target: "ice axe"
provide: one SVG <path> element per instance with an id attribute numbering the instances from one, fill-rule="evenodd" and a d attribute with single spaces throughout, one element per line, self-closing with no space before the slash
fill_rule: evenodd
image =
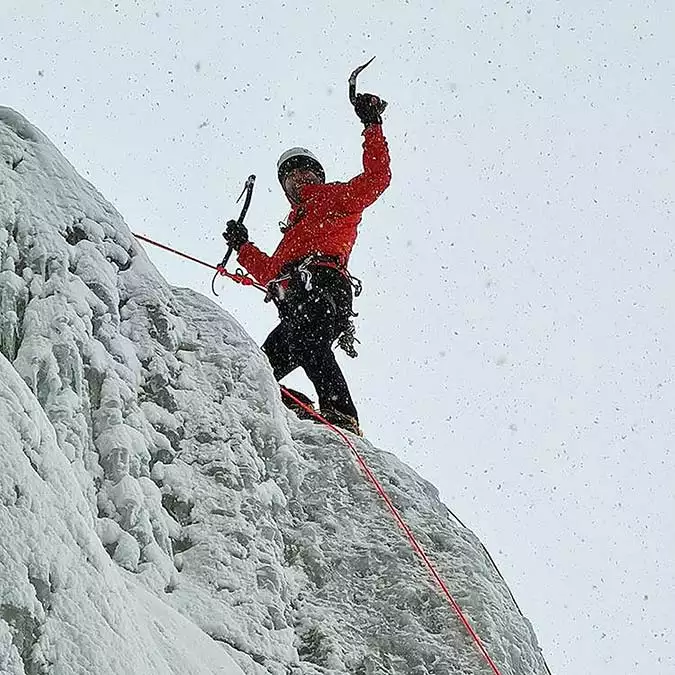
<path id="1" fill-rule="evenodd" d="M 256 177 L 255 175 L 250 175 L 246 181 L 242 192 L 237 201 L 237 204 L 245 194 L 244 204 L 243 204 L 241 212 L 237 221 L 239 224 L 243 224 L 244 219 L 250 205 Z M 218 268 L 225 269 L 233 251 L 234 250 L 232 246 L 228 246 L 226 253 L 221 262 L 219 263 Z M 219 275 L 220 271 L 217 271 L 214 276 L 211 283 L 212 292 L 217 296 L 214 285 L 216 279 Z"/>
<path id="2" fill-rule="evenodd" d="M 357 94 L 356 89 L 356 83 L 358 75 L 368 66 L 370 65 L 375 58 L 374 56 L 364 64 L 356 68 L 351 74 L 348 81 L 349 83 L 349 98 L 352 105 L 355 105 L 357 100 L 357 96 L 365 96 L 368 94 Z M 381 105 L 380 113 L 382 113 L 387 106 L 387 102 L 380 99 Z"/>

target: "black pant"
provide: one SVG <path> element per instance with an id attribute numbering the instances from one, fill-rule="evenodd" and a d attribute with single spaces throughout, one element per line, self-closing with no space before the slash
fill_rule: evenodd
<path id="1" fill-rule="evenodd" d="M 315 265 L 309 268 L 311 276 L 308 291 L 306 281 L 297 274 L 292 277 L 282 299 L 277 302 L 281 322 L 269 335 L 262 347 L 270 362 L 276 379 L 280 380 L 298 367 L 302 367 L 315 388 L 321 410 L 333 409 L 359 419 L 343 375 L 332 349 L 332 345 L 348 324 L 352 311 L 352 289 L 349 280 L 338 270 L 330 267 Z"/>

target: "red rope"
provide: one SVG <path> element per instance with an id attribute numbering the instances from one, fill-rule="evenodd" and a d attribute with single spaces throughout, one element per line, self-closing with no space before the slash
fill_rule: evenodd
<path id="1" fill-rule="evenodd" d="M 409 540 L 413 548 L 418 554 L 429 571 L 438 584 L 441 590 L 495 675 L 501 675 L 500 671 L 462 610 L 451 594 L 442 578 L 416 539 L 414 534 L 401 515 L 378 480 L 344 432 L 328 421 L 319 413 L 292 394 L 289 390 L 282 386 L 282 392 L 309 413 L 340 436 L 352 451 L 361 467 L 382 498 Z"/>
<path id="2" fill-rule="evenodd" d="M 135 238 L 153 245 L 159 248 L 209 268 L 230 279 L 245 286 L 251 286 L 266 292 L 267 288 L 257 283 L 250 277 L 246 275 L 238 273 L 230 273 L 225 268 L 220 265 L 216 266 L 180 251 L 148 238 L 139 234 L 133 233 Z"/>

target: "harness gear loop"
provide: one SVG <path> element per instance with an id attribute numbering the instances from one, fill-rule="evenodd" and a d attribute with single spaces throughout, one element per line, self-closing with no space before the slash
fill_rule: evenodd
<path id="1" fill-rule="evenodd" d="M 354 297 L 359 297 L 363 290 L 363 285 L 361 280 L 352 275 L 347 271 L 345 269 L 345 273 L 349 281 L 352 286 L 354 294 Z"/>
<path id="2" fill-rule="evenodd" d="M 343 350 L 349 357 L 354 358 L 359 355 L 354 346 L 354 343 L 360 343 L 355 334 L 355 326 L 351 317 L 347 322 L 344 330 L 339 336 L 337 340 L 337 346 Z"/>

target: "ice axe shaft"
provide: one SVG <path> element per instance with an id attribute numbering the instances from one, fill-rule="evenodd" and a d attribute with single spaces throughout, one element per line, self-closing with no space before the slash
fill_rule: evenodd
<path id="1" fill-rule="evenodd" d="M 250 205 L 253 191 L 254 184 L 256 179 L 256 175 L 250 175 L 247 179 L 241 194 L 238 199 L 237 204 L 245 194 L 245 200 L 238 221 L 240 224 L 242 223 Z"/>
<path id="2" fill-rule="evenodd" d="M 243 224 L 244 219 L 251 203 L 252 195 L 256 177 L 255 175 L 250 175 L 247 179 L 241 194 L 238 199 L 237 204 L 245 196 L 244 204 L 243 204 L 241 212 L 237 221 L 239 224 Z M 227 265 L 234 249 L 229 245 L 226 253 L 218 267 L 224 269 Z M 217 271 L 212 280 L 212 292 L 217 296 L 214 285 L 219 273 Z"/>
<path id="3" fill-rule="evenodd" d="M 237 200 L 237 204 L 245 194 L 244 203 L 237 222 L 242 225 L 251 202 L 253 189 L 256 177 L 254 175 L 250 175 L 246 180 L 245 185 L 241 194 Z M 230 245 L 221 263 L 222 268 L 226 266 L 233 251 L 233 249 Z"/>

